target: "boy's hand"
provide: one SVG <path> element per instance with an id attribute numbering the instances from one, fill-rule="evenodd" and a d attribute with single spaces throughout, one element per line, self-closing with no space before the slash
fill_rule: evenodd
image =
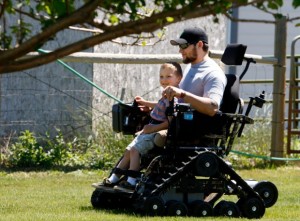
<path id="1" fill-rule="evenodd" d="M 146 125 L 145 125 L 142 131 L 142 133 L 147 134 L 151 133 L 156 132 L 155 129 L 155 125 L 148 124 Z"/>
<path id="2" fill-rule="evenodd" d="M 138 96 L 136 96 L 135 99 L 136 102 L 141 105 L 145 105 L 145 101 L 142 97 Z"/>
<path id="3" fill-rule="evenodd" d="M 140 110 L 143 112 L 150 112 L 151 110 L 151 108 L 147 106 L 145 106 L 146 100 L 139 96 L 137 96 L 136 95 L 135 100 L 139 105 Z"/>

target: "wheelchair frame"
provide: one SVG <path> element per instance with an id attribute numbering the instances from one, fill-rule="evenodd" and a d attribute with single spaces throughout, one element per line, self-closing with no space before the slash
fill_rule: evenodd
<path id="1" fill-rule="evenodd" d="M 133 192 L 120 192 L 111 188 L 95 189 L 91 197 L 91 202 L 94 208 L 132 208 L 147 215 L 190 216 L 204 217 L 209 216 L 218 216 L 260 218 L 265 214 L 265 209 L 274 205 L 278 197 L 278 191 L 275 185 L 268 181 L 243 180 L 234 170 L 230 164 L 223 159 L 229 154 L 235 138 L 241 136 L 245 124 L 253 124 L 254 120 L 248 116 L 253 106 L 262 107 L 264 103 L 264 92 L 255 98 L 251 97 L 247 109 L 243 115 L 243 102 L 238 95 L 238 84 L 248 69 L 251 62 L 256 63 L 253 59 L 244 58 L 246 46 L 239 44 L 232 44 L 227 46 L 221 60 L 228 65 L 242 65 L 243 59 L 247 61 L 246 67 L 239 78 L 235 75 L 227 75 L 228 82 L 224 93 L 223 102 L 219 111 L 213 118 L 199 113 L 191 108 L 188 104 L 177 104 L 168 115 L 174 117 L 169 127 L 165 148 L 155 149 L 142 159 L 141 170 L 138 177 L 138 182 Z M 117 104 L 113 106 L 113 131 L 133 134 L 147 122 L 147 115 L 139 110 L 136 104 L 131 105 Z M 234 195 L 238 198 L 237 202 L 221 200 L 223 195 Z M 129 173 L 125 171 L 117 171 L 124 174 L 124 180 Z"/>

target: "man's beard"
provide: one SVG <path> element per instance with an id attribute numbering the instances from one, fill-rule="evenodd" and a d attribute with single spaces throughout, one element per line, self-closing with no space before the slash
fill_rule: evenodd
<path id="1" fill-rule="evenodd" d="M 185 59 L 183 59 L 183 63 L 186 64 L 188 64 L 195 61 L 197 58 L 197 52 L 195 48 L 194 49 L 192 52 L 192 56 L 191 54 L 189 57 L 187 55 Z"/>

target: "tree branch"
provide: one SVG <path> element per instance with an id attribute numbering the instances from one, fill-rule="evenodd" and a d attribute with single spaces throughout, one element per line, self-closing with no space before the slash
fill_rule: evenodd
<path id="1" fill-rule="evenodd" d="M 166 16 L 170 16 L 174 17 L 174 20 L 177 21 L 181 20 L 182 16 L 188 13 L 186 19 L 193 18 L 196 16 L 205 15 L 210 13 L 204 9 L 200 9 L 195 13 L 190 12 L 191 8 L 187 7 L 180 10 L 166 12 L 162 12 L 145 19 L 137 21 L 129 21 L 115 26 L 107 27 L 107 31 L 103 33 L 89 37 L 74 43 L 58 49 L 48 54 L 44 54 L 36 57 L 14 61 L 10 62 L 0 66 L 0 73 L 7 72 L 17 71 L 34 67 L 42 65 L 63 57 L 70 54 L 75 52 L 84 50 L 89 48 L 93 46 L 119 37 L 126 36 L 132 34 L 138 34 L 142 32 L 151 32 L 166 24 L 166 20 L 164 19 Z M 2 60 L 0 53 L 0 61 Z M 156 22 L 161 19 L 161 22 Z"/>
<path id="2" fill-rule="evenodd" d="M 35 48 L 47 41 L 49 37 L 54 35 L 58 32 L 68 27 L 79 23 L 83 23 L 87 20 L 88 20 L 92 13 L 97 7 L 99 3 L 99 1 L 90 1 L 86 5 L 79 9 L 69 16 L 65 18 L 64 18 L 30 39 L 18 47 L 16 48 L 0 52 L 0 64 L 7 64 L 7 61 L 12 61 L 30 52 Z"/>
<path id="3" fill-rule="evenodd" d="M 292 21 L 299 20 L 300 18 L 300 17 L 296 17 L 288 19 L 288 21 Z"/>
<path id="4" fill-rule="evenodd" d="M 34 20 L 40 21 L 41 18 L 38 18 L 27 12 L 21 10 L 17 8 L 14 8 L 15 11 L 21 14 L 28 16 L 28 17 L 33 19 Z M 45 16 L 44 19 L 46 19 Z"/>
<path id="5" fill-rule="evenodd" d="M 1 4 L 0 2 L 0 7 L 1 5 L 0 10 L 0 18 L 3 16 L 7 2 L 9 0 L 4 0 Z"/>
<path id="6" fill-rule="evenodd" d="M 195 1 L 195 2 L 178 10 L 163 11 L 145 18 L 137 21 L 129 21 L 113 26 L 105 26 L 105 32 L 83 39 L 58 49 L 48 54 L 43 54 L 39 56 L 17 60 L 12 60 L 8 64 L 6 59 L 5 65 L 0 65 L 0 73 L 13 72 L 35 67 L 45 64 L 73 53 L 87 49 L 93 46 L 116 38 L 133 34 L 139 34 L 143 32 L 152 32 L 167 25 L 172 24 L 167 22 L 166 17 L 171 17 L 174 19 L 174 23 L 184 20 L 215 14 L 210 7 L 201 7 L 202 1 Z M 79 17 L 83 18 L 87 10 L 81 10 L 75 16 L 73 15 L 66 21 L 63 20 L 57 23 L 53 31 L 59 30 L 83 20 L 77 18 Z M 95 9 L 97 4 L 90 3 L 88 11 L 92 14 L 92 10 Z M 27 47 L 33 45 L 26 42 L 28 44 L 25 51 L 23 47 L 22 53 L 31 51 Z M 253 2 L 243 2 L 238 6 L 252 4 Z M 224 13 L 230 8 L 223 8 L 223 13 Z M 1 57 L 0 53 L 0 60 L 1 62 L 5 54 Z M 13 58 L 19 57 L 15 53 Z M 264 0 L 258 0 L 254 2 L 261 2 Z M 36 40 L 34 45 L 39 42 Z M 90 2 L 96 2 L 95 0 Z M 45 37 L 50 35 L 44 35 Z M 20 48 L 24 45 L 23 43 Z"/>

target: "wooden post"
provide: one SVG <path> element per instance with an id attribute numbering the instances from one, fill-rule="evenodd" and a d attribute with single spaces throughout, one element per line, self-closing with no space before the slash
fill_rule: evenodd
<path id="1" fill-rule="evenodd" d="M 276 20 L 275 33 L 275 37 L 274 54 L 278 61 L 274 66 L 274 72 L 273 95 L 273 109 L 272 118 L 271 151 L 271 157 L 284 157 L 284 121 L 285 99 L 285 95 L 286 73 L 286 58 L 287 26 L 286 17 L 284 16 L 281 18 Z"/>

